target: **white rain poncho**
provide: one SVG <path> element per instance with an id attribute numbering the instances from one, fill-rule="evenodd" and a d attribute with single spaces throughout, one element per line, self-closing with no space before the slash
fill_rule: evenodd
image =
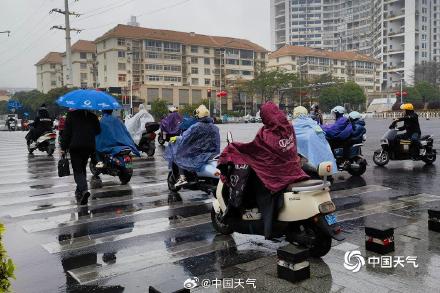
<path id="1" fill-rule="evenodd" d="M 139 107 L 139 112 L 132 117 L 133 118 L 128 119 L 125 121 L 125 125 L 128 131 L 132 137 L 137 146 L 138 145 L 142 136 L 142 134 L 146 131 L 145 127 L 145 123 L 150 122 L 154 122 L 154 118 L 145 108 L 143 104 L 142 103 Z"/>

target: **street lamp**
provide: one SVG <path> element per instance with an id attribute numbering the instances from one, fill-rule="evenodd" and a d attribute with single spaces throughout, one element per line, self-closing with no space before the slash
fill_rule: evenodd
<path id="1" fill-rule="evenodd" d="M 397 73 L 400 77 L 400 103 L 403 104 L 403 87 L 404 77 L 404 73 L 394 72 Z"/>
<path id="2" fill-rule="evenodd" d="M 300 92 L 299 91 L 300 98 L 300 106 L 302 106 L 302 73 L 301 71 L 302 67 L 309 65 L 309 64 L 308 60 L 307 62 L 301 65 L 299 65 L 299 69 L 300 83 L 300 88 L 299 86 Z"/>
<path id="3" fill-rule="evenodd" d="M 126 55 L 130 55 L 132 56 L 131 60 L 131 64 L 130 77 L 129 83 L 130 81 L 130 114 L 133 115 L 133 58 L 134 52 L 132 52 L 129 50 L 128 49 Z"/>

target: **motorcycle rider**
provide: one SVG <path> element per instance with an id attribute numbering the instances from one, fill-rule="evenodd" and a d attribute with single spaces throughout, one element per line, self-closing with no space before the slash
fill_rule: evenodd
<path id="1" fill-rule="evenodd" d="M 181 123 L 182 119 L 178 112 L 178 109 L 175 107 L 170 107 L 169 109 L 169 113 L 165 118 L 161 120 L 161 124 L 160 126 L 162 131 L 168 134 L 173 135 L 178 135 L 179 131 L 179 124 Z"/>
<path id="2" fill-rule="evenodd" d="M 288 121 L 285 114 L 273 102 L 267 102 L 261 106 L 260 114 L 264 125 L 259 131 L 253 141 L 249 143 L 230 143 L 221 154 L 218 163 L 218 167 L 222 172 L 222 181 L 232 189 L 231 197 L 243 192 L 243 188 L 252 188 L 252 192 L 248 192 L 245 194 L 253 194 L 252 198 L 246 198 L 243 202 L 255 201 L 260 214 L 253 215 L 254 211 L 246 212 L 246 216 L 250 215 L 254 218 L 262 217 L 264 224 L 264 234 L 267 239 L 272 238 L 272 224 L 277 212 L 282 204 L 283 197 L 281 196 L 289 184 L 305 180 L 309 178 L 305 172 L 301 169 L 300 159 L 297 153 L 295 132 L 293 127 Z M 239 165 L 239 169 L 245 169 L 247 165 L 253 170 L 248 177 L 240 177 L 238 174 L 230 175 L 229 168 Z M 252 184 L 246 184 L 243 180 L 249 182 L 253 180 Z M 240 190 L 234 188 L 240 185 Z"/>
<path id="3" fill-rule="evenodd" d="M 405 111 L 404 116 L 400 118 L 394 120 L 394 121 L 390 128 L 394 128 L 398 122 L 404 122 L 403 126 L 398 128 L 399 131 L 406 131 L 404 133 L 397 135 L 397 139 L 402 140 L 411 140 L 411 152 L 414 158 L 418 156 L 419 152 L 419 140 L 421 135 L 421 131 L 419 123 L 418 116 L 414 111 L 414 107 L 410 102 L 405 104 L 401 105 L 400 109 Z"/>
<path id="4" fill-rule="evenodd" d="M 360 113 L 356 111 L 352 111 L 349 115 L 349 119 L 352 126 L 353 131 L 350 139 L 354 144 L 358 143 L 362 143 L 364 134 L 366 134 L 365 122 L 362 118 L 362 117 Z"/>
<path id="5" fill-rule="evenodd" d="M 102 168 L 106 166 L 102 160 L 104 155 L 109 154 L 113 156 L 116 155 L 125 149 L 130 148 L 133 153 L 140 158 L 140 154 L 132 138 L 124 124 L 116 117 L 112 115 L 113 110 L 102 110 L 103 115 L 100 121 L 100 125 L 101 131 L 96 137 L 96 157 L 98 161 L 96 165 L 97 168 Z"/>
<path id="6" fill-rule="evenodd" d="M 204 105 L 200 105 L 196 111 L 197 122 L 191 126 L 180 136 L 175 136 L 170 139 L 171 144 L 168 145 L 165 151 L 164 157 L 170 164 L 175 163 L 179 168 L 179 178 L 175 184 L 176 187 L 188 184 L 185 173 L 188 172 L 199 172 L 204 165 L 211 159 L 220 153 L 220 135 L 218 127 L 214 125 L 214 123 L 210 116 L 209 110 Z"/>
<path id="7" fill-rule="evenodd" d="M 27 143 L 32 147 L 35 145 L 37 139 L 43 134 L 47 132 L 52 131 L 53 125 L 53 120 L 50 116 L 45 104 L 42 104 L 38 111 L 37 117 L 35 118 L 34 122 L 29 124 L 29 125 L 33 127 L 31 129 L 26 136 Z"/>
<path id="8" fill-rule="evenodd" d="M 308 116 L 308 111 L 304 106 L 294 107 L 293 116 L 293 125 L 296 135 L 298 152 L 301 156 L 303 160 L 307 162 L 306 166 L 309 165 L 316 170 L 320 163 L 327 161 L 333 162 L 333 171 L 337 172 L 337 167 L 335 159 L 324 132 L 317 121 Z"/>
<path id="9" fill-rule="evenodd" d="M 146 110 L 144 105 L 140 103 L 138 113 L 136 113 L 133 117 L 125 119 L 125 126 L 136 144 L 137 145 L 139 145 L 140 139 L 141 141 L 142 136 L 146 131 L 145 124 L 149 122 L 154 122 L 154 117 Z"/>
<path id="10" fill-rule="evenodd" d="M 335 106 L 331 111 L 334 115 L 335 119 L 335 123 L 328 125 L 323 125 L 322 128 L 325 131 L 327 140 L 328 140 L 330 145 L 333 150 L 337 148 L 343 148 L 344 152 L 344 156 L 346 159 L 349 155 L 350 149 L 350 143 L 349 139 L 353 131 L 352 126 L 348 118 L 344 117 L 346 110 L 343 106 Z"/>
<path id="11" fill-rule="evenodd" d="M 310 116 L 312 119 L 316 121 L 319 125 L 323 125 L 323 117 L 318 104 L 313 104 L 311 107 Z"/>

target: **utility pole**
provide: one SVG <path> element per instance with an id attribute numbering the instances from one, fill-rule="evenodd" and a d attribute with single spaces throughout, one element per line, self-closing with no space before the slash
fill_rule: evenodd
<path id="1" fill-rule="evenodd" d="M 2 33 L 7 33 L 9 38 L 9 35 L 10 37 L 11 31 L 9 30 L 5 30 L 7 31 L 0 31 L 0 35 Z"/>
<path id="2" fill-rule="evenodd" d="M 56 12 L 65 15 L 65 27 L 59 26 L 53 26 L 51 29 L 65 30 L 66 48 L 66 56 L 67 60 L 66 69 L 66 86 L 73 86 L 73 75 L 72 62 L 71 45 L 71 41 L 70 32 L 73 31 L 79 33 L 83 30 L 75 29 L 70 27 L 70 14 L 79 18 L 80 14 L 73 12 L 69 12 L 68 0 L 64 0 L 65 10 L 57 9 L 51 9 L 50 13 Z"/>

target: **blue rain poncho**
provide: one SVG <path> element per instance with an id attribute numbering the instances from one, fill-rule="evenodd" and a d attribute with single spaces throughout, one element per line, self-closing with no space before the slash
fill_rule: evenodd
<path id="1" fill-rule="evenodd" d="M 178 137 L 175 143 L 169 143 L 164 153 L 164 157 L 170 164 L 174 162 L 179 167 L 192 172 L 199 172 L 208 161 L 220 153 L 220 136 L 218 127 L 214 125 L 211 118 L 202 118 L 196 123 L 192 125 L 189 129 L 184 132 L 182 136 Z"/>
<path id="2" fill-rule="evenodd" d="M 302 157 L 306 158 L 311 166 L 318 169 L 319 164 L 326 161 L 329 161 L 333 163 L 333 172 L 336 173 L 338 169 L 336 163 L 334 156 L 328 143 L 324 132 L 318 124 L 312 118 L 305 116 L 300 116 L 294 120 L 293 124 L 297 140 L 297 148 L 298 152 Z"/>
<path id="3" fill-rule="evenodd" d="M 111 115 L 104 114 L 100 122 L 101 132 L 100 134 L 96 136 L 96 151 L 100 153 L 109 154 L 113 156 L 119 153 L 123 150 L 129 148 L 137 156 L 141 156 L 135 145 L 133 140 L 130 135 L 123 123 L 117 118 Z"/>

